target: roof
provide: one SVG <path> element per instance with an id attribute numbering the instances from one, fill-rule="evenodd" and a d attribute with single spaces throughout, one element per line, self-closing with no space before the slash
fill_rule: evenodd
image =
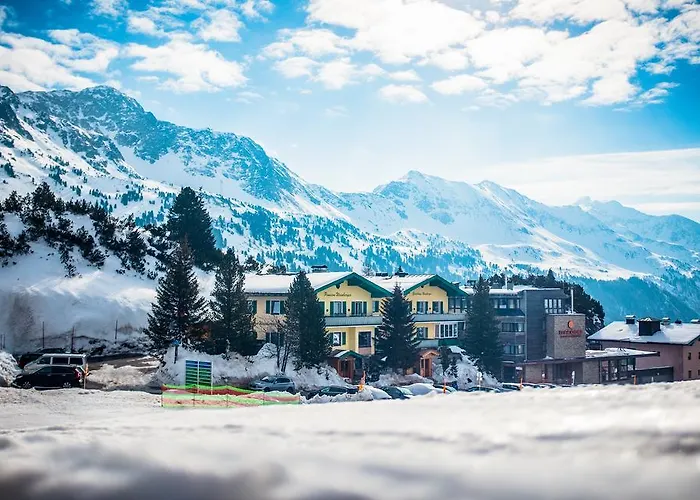
<path id="1" fill-rule="evenodd" d="M 600 341 L 627 342 L 645 344 L 656 344 L 687 345 L 691 344 L 700 337 L 700 324 L 685 323 L 681 324 L 672 323 L 668 325 L 660 324 L 660 330 L 650 336 L 639 336 L 638 331 L 638 324 L 628 324 L 623 321 L 615 321 L 603 328 L 589 337 L 589 340 Z"/>
<path id="2" fill-rule="evenodd" d="M 602 350 L 586 350 L 585 356 L 587 360 L 592 359 L 618 358 L 625 357 L 635 357 L 658 356 L 658 352 L 652 351 L 647 351 L 625 348 L 607 348 Z"/>
<path id="3" fill-rule="evenodd" d="M 561 288 L 539 288 L 534 286 L 528 285 L 516 285 L 511 288 L 513 289 L 503 288 L 495 288 L 491 287 L 489 291 L 489 295 L 518 295 L 525 291 L 558 291 L 565 295 Z M 469 295 L 473 295 L 474 292 L 473 287 L 466 286 L 462 286 L 461 289 Z"/>
<path id="4" fill-rule="evenodd" d="M 307 273 L 308 278 L 315 291 L 319 292 L 332 286 L 337 285 L 348 280 L 351 286 L 359 286 L 370 291 L 373 297 L 385 297 L 390 295 L 387 291 L 361 276 L 353 272 L 348 271 L 346 272 L 333 272 Z M 283 274 L 279 275 L 271 274 L 262 275 L 256 274 L 245 274 L 245 292 L 250 294 L 263 295 L 286 295 L 296 275 L 297 274 Z"/>
<path id="5" fill-rule="evenodd" d="M 333 350 L 331 353 L 330 357 L 334 358 L 341 359 L 348 357 L 359 358 L 357 359 L 363 358 L 363 356 L 356 352 L 351 350 Z"/>
<path id="6" fill-rule="evenodd" d="M 399 285 L 404 294 L 408 294 L 420 287 L 425 286 L 435 286 L 441 288 L 447 292 L 449 296 L 465 296 L 466 292 L 458 286 L 436 274 L 409 274 L 402 276 L 395 275 L 393 276 L 379 276 L 371 277 L 368 279 L 391 293 L 396 285 Z"/>

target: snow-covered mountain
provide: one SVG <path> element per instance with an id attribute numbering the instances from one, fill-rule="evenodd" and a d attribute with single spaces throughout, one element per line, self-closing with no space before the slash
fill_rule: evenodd
<path id="1" fill-rule="evenodd" d="M 118 215 L 135 215 L 138 224 L 162 221 L 180 186 L 188 185 L 202 191 L 214 219 L 216 236 L 221 245 L 235 246 L 239 251 L 295 267 L 324 262 L 334 268 L 359 268 L 367 261 L 378 270 L 392 270 L 400 264 L 410 272 L 436 271 L 459 281 L 506 268 L 518 273 L 552 268 L 558 274 L 578 280 L 600 295 L 611 319 L 630 312 L 691 318 L 700 310 L 700 224 L 680 216 L 654 217 L 619 205 L 583 200 L 574 206 L 550 207 L 488 181 L 476 185 L 454 182 L 416 172 L 367 193 L 337 193 L 304 181 L 250 139 L 236 134 L 186 128 L 156 119 L 134 100 L 107 86 L 76 92 L 65 91 L 16 93 L 0 86 L 0 196 L 13 190 L 25 193 L 45 179 L 62 198 L 80 197 L 101 204 Z"/>

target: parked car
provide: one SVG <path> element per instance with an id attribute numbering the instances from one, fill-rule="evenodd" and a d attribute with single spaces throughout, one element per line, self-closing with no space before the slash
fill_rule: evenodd
<path id="1" fill-rule="evenodd" d="M 359 391 L 356 387 L 348 386 L 327 386 L 322 388 L 318 391 L 318 395 L 325 396 L 336 396 L 342 394 L 355 394 Z"/>
<path id="2" fill-rule="evenodd" d="M 415 383 L 403 387 L 412 393 L 412 395 L 417 396 L 422 396 L 433 393 L 442 393 L 442 389 L 431 385 L 426 383 Z"/>
<path id="3" fill-rule="evenodd" d="M 19 356 L 18 360 L 18 364 L 19 368 L 23 369 L 27 364 L 40 358 L 43 354 L 60 353 L 66 353 L 66 350 L 61 348 L 44 348 L 33 352 L 25 353 Z"/>
<path id="4" fill-rule="evenodd" d="M 297 392 L 294 382 L 289 378 L 285 376 L 267 376 L 261 379 L 252 381 L 249 385 L 250 390 L 269 392 L 274 391 L 287 392 L 293 394 Z"/>
<path id="5" fill-rule="evenodd" d="M 413 394 L 409 390 L 402 387 L 390 386 L 385 387 L 380 388 L 394 399 L 402 400 L 409 399 L 413 398 Z"/>
<path id="6" fill-rule="evenodd" d="M 87 359 L 86 354 L 74 353 L 44 353 L 37 359 L 25 365 L 23 369 L 24 373 L 32 373 L 47 365 L 54 366 L 67 366 L 80 368 L 86 376 L 89 374 Z"/>
<path id="7" fill-rule="evenodd" d="M 500 393 L 505 392 L 502 390 L 497 388 L 485 387 L 480 387 L 476 386 L 470 388 L 465 391 L 468 392 L 483 392 Z"/>
<path id="8" fill-rule="evenodd" d="M 84 373 L 79 367 L 65 366 L 44 366 L 33 372 L 20 374 L 13 383 L 15 386 L 27 389 L 34 387 L 43 388 L 60 388 L 83 387 L 84 381 Z"/>
<path id="9" fill-rule="evenodd" d="M 434 387 L 440 392 L 445 392 L 450 393 L 457 392 L 456 388 L 450 385 L 435 384 Z"/>

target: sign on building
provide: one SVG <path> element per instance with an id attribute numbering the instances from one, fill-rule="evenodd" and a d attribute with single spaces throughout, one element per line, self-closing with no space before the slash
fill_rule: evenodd
<path id="1" fill-rule="evenodd" d="M 186 360 L 186 364 L 185 383 L 186 387 L 207 387 L 211 388 L 212 384 L 212 363 L 208 361 L 204 361 Z"/>

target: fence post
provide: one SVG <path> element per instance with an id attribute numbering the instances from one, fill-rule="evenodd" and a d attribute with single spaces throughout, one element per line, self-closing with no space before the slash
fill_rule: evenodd
<path id="1" fill-rule="evenodd" d="M 116 321 L 115 319 L 115 335 L 114 340 L 116 344 L 117 341 L 118 323 L 118 318 Z"/>
<path id="2" fill-rule="evenodd" d="M 42 349 L 45 348 L 45 323 L 46 322 L 42 321 Z"/>

